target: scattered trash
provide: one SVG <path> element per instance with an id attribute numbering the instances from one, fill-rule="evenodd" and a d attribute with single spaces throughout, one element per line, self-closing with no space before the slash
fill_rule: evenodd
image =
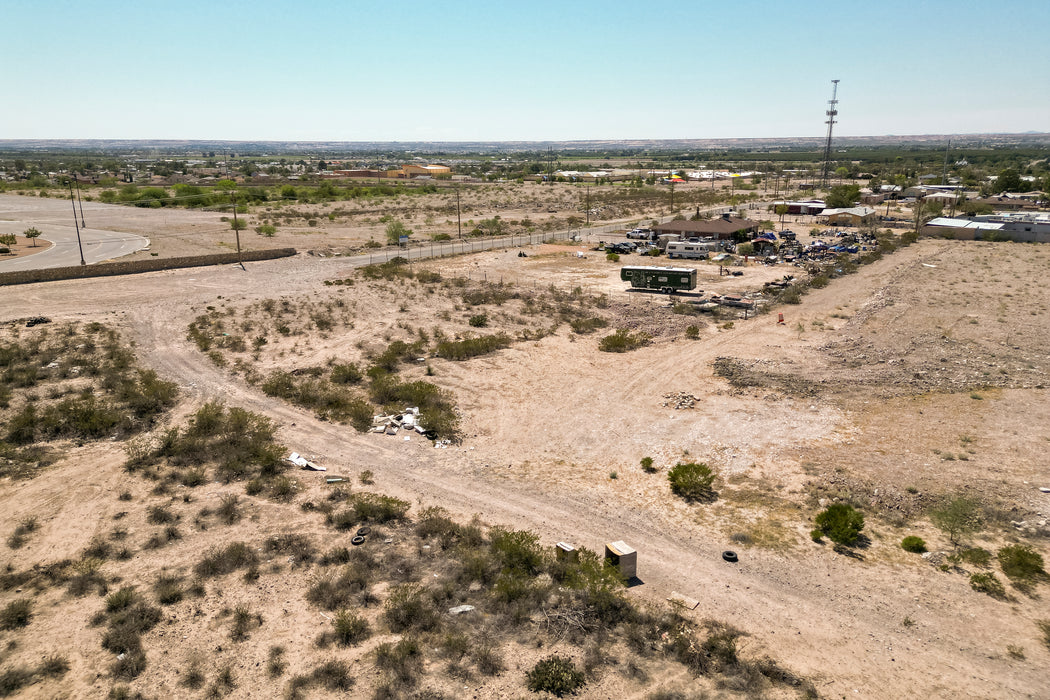
<path id="1" fill-rule="evenodd" d="M 1043 493 L 1050 493 L 1050 488 L 1044 487 L 1040 487 L 1039 490 Z"/>
<path id="2" fill-rule="evenodd" d="M 317 464 L 306 459 L 297 453 L 293 451 L 285 460 L 292 464 L 301 468 L 316 471 L 326 471 L 326 468 L 318 465 Z"/>
<path id="3" fill-rule="evenodd" d="M 662 397 L 669 400 L 660 404 L 664 407 L 672 407 L 678 410 L 694 408 L 696 403 L 700 401 L 699 398 L 684 392 L 673 392 L 666 394 Z"/>
<path id="4" fill-rule="evenodd" d="M 51 322 L 51 318 L 40 316 L 35 317 L 28 318 L 25 324 L 25 327 L 31 327 L 42 324 L 46 324 Z"/>
<path id="5" fill-rule="evenodd" d="M 434 447 L 438 449 L 447 449 L 451 444 L 451 440 L 445 439 L 440 440 L 436 440 L 434 443 Z"/>
<path id="6" fill-rule="evenodd" d="M 337 483 L 342 483 L 348 481 L 347 477 L 339 476 L 330 476 L 326 478 L 326 483 L 330 484 Z"/>
<path id="7" fill-rule="evenodd" d="M 463 605 L 457 606 L 449 609 L 449 614 L 454 615 L 458 615 L 464 613 L 471 612 L 475 610 L 475 606 L 465 604 Z"/>
<path id="8" fill-rule="evenodd" d="M 929 268 L 936 268 L 937 266 L 933 264 L 922 263 L 923 266 Z"/>
<path id="9" fill-rule="evenodd" d="M 351 544 L 354 546 L 358 546 L 364 543 L 366 539 L 364 536 L 356 535 L 351 540 Z"/>
<path id="10" fill-rule="evenodd" d="M 727 562 L 734 563 L 738 561 L 738 557 L 736 553 L 732 551 L 727 550 L 722 553 L 722 558 Z"/>

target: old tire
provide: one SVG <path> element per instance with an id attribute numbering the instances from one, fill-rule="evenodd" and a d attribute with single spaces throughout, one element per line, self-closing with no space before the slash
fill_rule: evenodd
<path id="1" fill-rule="evenodd" d="M 371 531 L 370 527 L 364 526 L 359 529 L 356 533 L 357 536 L 361 536 L 363 537 L 369 535 Z"/>
<path id="2" fill-rule="evenodd" d="M 727 562 L 734 563 L 738 562 L 738 558 L 737 554 L 733 551 L 727 550 L 722 553 L 722 558 Z"/>
<path id="3" fill-rule="evenodd" d="M 360 535 L 356 535 L 351 540 L 351 545 L 358 546 L 364 543 L 366 538 Z"/>

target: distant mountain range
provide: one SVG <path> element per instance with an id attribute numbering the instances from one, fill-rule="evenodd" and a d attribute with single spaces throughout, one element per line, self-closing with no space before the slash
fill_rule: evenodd
<path id="1" fill-rule="evenodd" d="M 329 155 L 341 153 L 479 153 L 507 153 L 539 151 L 613 152 L 730 151 L 822 150 L 825 140 L 821 137 L 799 137 L 795 138 L 753 138 L 652 140 L 646 139 L 560 141 L 469 141 L 457 142 L 411 141 L 398 142 L 386 141 L 250 141 L 150 139 L 146 140 L 74 139 L 0 139 L 0 151 L 69 151 L 192 154 L 199 152 L 231 150 L 243 155 L 289 154 Z M 835 148 L 894 146 L 927 147 L 945 145 L 950 138 L 954 148 L 1050 147 L 1050 132 L 976 134 L 851 136 L 835 137 Z"/>

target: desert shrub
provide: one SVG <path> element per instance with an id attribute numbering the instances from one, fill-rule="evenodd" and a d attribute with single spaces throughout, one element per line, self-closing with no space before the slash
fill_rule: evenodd
<path id="1" fill-rule="evenodd" d="M 221 495 L 220 504 L 215 511 L 219 518 L 227 525 L 231 525 L 240 520 L 241 516 L 239 505 L 239 497 L 235 494 L 227 494 Z"/>
<path id="2" fill-rule="evenodd" d="M 372 635 L 368 621 L 350 609 L 342 609 L 337 613 L 333 622 L 334 633 L 338 643 L 345 646 L 355 646 Z"/>
<path id="3" fill-rule="evenodd" d="M 384 620 L 393 632 L 403 632 L 407 630 L 430 631 L 435 630 L 441 623 L 440 613 L 426 590 L 416 584 L 403 584 L 394 588 L 385 604 L 382 615 Z"/>
<path id="4" fill-rule="evenodd" d="M 851 546 L 857 543 L 860 538 L 860 533 L 864 526 L 864 519 L 862 514 L 851 506 L 843 503 L 833 503 L 815 517 L 815 522 L 819 531 L 835 543 L 844 546 Z"/>
<path id="5" fill-rule="evenodd" d="M 1001 548 L 997 554 L 1000 567 L 1006 576 L 1016 583 L 1030 583 L 1047 577 L 1042 556 L 1028 545 L 1017 544 Z"/>
<path id="6" fill-rule="evenodd" d="M 672 492 L 687 500 L 711 500 L 715 495 L 712 486 L 715 476 L 712 470 L 704 463 L 678 463 L 668 471 L 668 479 Z"/>
<path id="7" fill-rule="evenodd" d="M 610 252 L 606 254 L 606 260 L 610 262 L 618 262 L 620 259 L 620 255 L 614 252 Z"/>
<path id="8" fill-rule="evenodd" d="M 28 598 L 22 598 L 12 601 L 6 605 L 0 613 L 0 629 L 5 630 L 11 630 L 27 626 L 32 618 L 32 600 Z"/>
<path id="9" fill-rule="evenodd" d="M 555 654 L 547 657 L 538 662 L 534 666 L 526 675 L 528 689 L 533 692 L 548 692 L 556 696 L 560 697 L 566 694 L 573 694 L 584 685 L 586 681 L 584 673 L 576 668 L 575 664 L 571 658 Z"/>
<path id="10" fill-rule="evenodd" d="M 539 543 L 539 537 L 533 532 L 509 530 L 499 527 L 494 527 L 489 531 L 490 541 L 490 551 L 503 572 L 513 572 L 532 577 L 542 569 L 545 561 L 545 552 Z"/>
<path id="11" fill-rule="evenodd" d="M 33 681 L 34 673 L 32 669 L 22 666 L 10 666 L 0 673 L 0 697 L 6 697 L 14 694 Z"/>
<path id="12" fill-rule="evenodd" d="M 958 545 L 964 535 L 977 531 L 981 525 L 981 512 L 979 503 L 974 499 L 964 496 L 954 496 L 946 499 L 930 510 L 928 514 L 932 523 L 946 534 L 953 545 Z"/>
<path id="13" fill-rule="evenodd" d="M 352 600 L 354 595 L 367 589 L 371 582 L 372 576 L 369 568 L 359 561 L 341 569 L 338 576 L 323 576 L 316 579 L 307 591 L 306 599 L 313 604 L 327 610 L 335 610 L 346 607 Z"/>
<path id="14" fill-rule="evenodd" d="M 913 553 L 922 553 L 927 551 L 926 544 L 922 538 L 915 536 L 906 536 L 901 543 L 901 547 L 906 551 Z"/>
<path id="15" fill-rule="evenodd" d="M 1006 594 L 1003 584 L 991 573 L 976 573 L 970 576 L 969 581 L 972 589 L 976 591 L 985 593 L 995 598 L 1004 598 Z"/>
<path id="16" fill-rule="evenodd" d="M 468 322 L 471 327 L 478 327 L 480 328 L 487 327 L 489 322 L 488 316 L 485 314 L 477 314 L 471 316 Z"/>
<path id="17" fill-rule="evenodd" d="M 357 493 L 350 496 L 349 505 L 357 521 L 362 522 L 376 523 L 380 524 L 403 519 L 411 506 L 408 502 L 389 496 L 370 493 Z"/>
<path id="18" fill-rule="evenodd" d="M 955 559 L 976 566 L 987 568 L 991 560 L 991 552 L 980 547 L 975 547 L 961 550 L 949 557 L 949 559 Z"/>
<path id="19" fill-rule="evenodd" d="M 419 642 L 412 638 L 404 637 L 395 644 L 389 642 L 379 645 L 375 650 L 376 666 L 391 675 L 398 683 L 408 686 L 414 686 L 423 670 L 423 659 L 422 652 Z M 396 693 L 391 697 L 397 697 Z"/>
<path id="20" fill-rule="evenodd" d="M 163 506 L 155 505 L 148 508 L 147 521 L 153 524 L 163 524 L 172 523 L 177 520 L 177 516 L 169 509 Z"/>
<path id="21" fill-rule="evenodd" d="M 459 341 L 440 341 L 433 352 L 438 357 L 451 360 L 464 360 L 491 353 L 508 346 L 512 343 L 510 337 L 502 333 L 493 335 L 465 338 Z"/>
<path id="22" fill-rule="evenodd" d="M 337 364 L 332 367 L 330 378 L 333 383 L 340 384 L 358 384 L 363 380 L 364 376 L 360 369 L 353 363 L 346 363 L 344 364 Z"/>
<path id="23" fill-rule="evenodd" d="M 692 340 L 697 340 L 700 336 L 700 330 L 699 326 L 695 325 L 691 325 L 686 328 L 686 337 Z"/>
<path id="24" fill-rule="evenodd" d="M 598 350 L 605 352 L 615 352 L 622 353 L 642 347 L 648 344 L 651 338 L 648 334 L 643 332 L 632 333 L 627 329 L 621 328 L 616 330 L 613 334 L 604 337 L 599 341 Z"/>
<path id="25" fill-rule="evenodd" d="M 588 334 L 600 329 L 608 326 L 608 322 L 604 319 L 600 317 L 589 317 L 585 318 L 575 318 L 570 320 L 569 324 L 573 332 L 580 334 Z"/>
<path id="26" fill-rule="evenodd" d="M 170 605 L 180 602 L 184 596 L 184 592 L 182 586 L 182 577 L 178 575 L 168 574 L 161 573 L 154 584 L 154 593 L 158 601 L 162 605 Z"/>
<path id="27" fill-rule="evenodd" d="M 106 613 L 114 613 L 124 610 L 137 601 L 138 597 L 133 587 L 129 586 L 125 586 L 106 597 Z"/>
<path id="28" fill-rule="evenodd" d="M 226 575 L 238 569 L 249 567 L 258 563 L 258 557 L 250 546 L 242 542 L 234 542 L 224 548 L 213 548 L 195 565 L 194 570 L 197 576 L 204 578 Z"/>
<path id="29" fill-rule="evenodd" d="M 251 630 L 262 625 L 263 619 L 261 615 L 253 612 L 247 605 L 239 605 L 234 609 L 231 623 L 230 638 L 236 642 L 245 640 L 249 638 Z"/>
<path id="30" fill-rule="evenodd" d="M 36 670 L 37 674 L 46 678 L 54 678 L 62 676 L 69 670 L 70 666 L 68 659 L 57 654 L 51 654 L 43 658 Z"/>
<path id="31" fill-rule="evenodd" d="M 1045 647 L 1050 651 L 1050 620 L 1045 619 L 1036 621 L 1037 628 L 1039 629 L 1043 636 L 1042 641 Z"/>

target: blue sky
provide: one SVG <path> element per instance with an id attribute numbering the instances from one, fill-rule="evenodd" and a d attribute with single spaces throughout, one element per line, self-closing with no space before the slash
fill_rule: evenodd
<path id="1" fill-rule="evenodd" d="M 636 139 L 824 136 L 823 119 L 833 77 L 840 79 L 838 135 L 1050 131 L 1050 4 L 1046 0 L 830 2 L 680 0 L 676 2 L 615 1 L 446 2 L 198 1 L 73 2 L 1 0 L 8 51 L 0 75 L 0 138 L 56 138 L 405 141 Z"/>

